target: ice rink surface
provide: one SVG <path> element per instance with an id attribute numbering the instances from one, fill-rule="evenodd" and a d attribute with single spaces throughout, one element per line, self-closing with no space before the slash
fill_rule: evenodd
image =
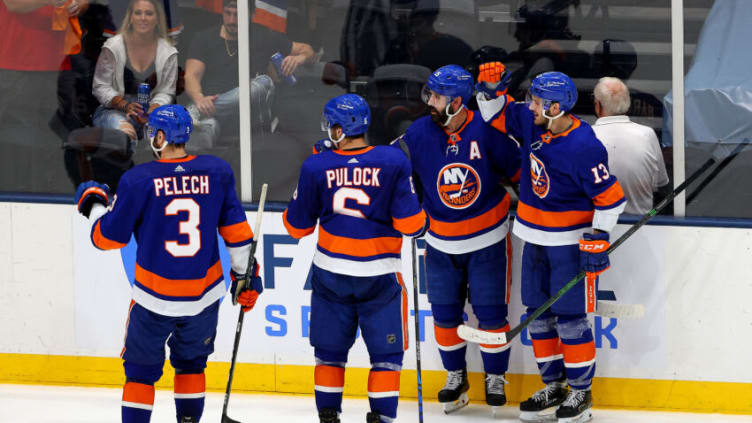
<path id="1" fill-rule="evenodd" d="M 8 385 L 0 384 L 0 423 L 120 423 L 120 389 L 44 386 Z M 249 394 L 233 394 L 230 401 L 229 416 L 242 422 L 285 423 L 318 423 L 313 396 Z M 752 421 L 752 416 L 601 409 L 595 409 L 593 423 L 727 423 Z M 489 406 L 475 402 L 451 415 L 445 415 L 437 402 L 424 402 L 424 421 L 428 423 L 453 422 L 518 422 L 518 409 L 514 406 L 501 407 L 494 420 Z M 157 391 L 151 423 L 175 423 L 174 404 L 171 391 Z M 343 423 L 364 422 L 368 406 L 367 399 L 345 397 L 341 419 Z M 210 392 L 207 396 L 206 408 L 202 421 L 219 423 L 224 395 Z M 397 422 L 417 422 L 417 401 L 404 400 L 400 404 Z"/>

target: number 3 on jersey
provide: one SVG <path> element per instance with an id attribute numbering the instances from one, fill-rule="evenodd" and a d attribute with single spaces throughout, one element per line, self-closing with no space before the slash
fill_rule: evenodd
<path id="1" fill-rule="evenodd" d="M 363 189 L 342 187 L 336 191 L 333 196 L 333 210 L 335 213 L 366 219 L 366 216 L 359 210 L 346 207 L 346 201 L 350 199 L 354 200 L 357 204 L 366 206 L 370 204 L 370 198 Z"/>
<path id="2" fill-rule="evenodd" d="M 175 240 L 165 241 L 165 248 L 173 257 L 192 257 L 201 249 L 201 234 L 198 228 L 200 221 L 200 207 L 192 198 L 179 198 L 171 201 L 165 208 L 165 216 L 177 215 L 181 211 L 187 212 L 188 216 L 187 220 L 181 220 L 179 224 L 179 233 L 188 236 L 188 244 L 181 244 Z"/>
<path id="3" fill-rule="evenodd" d="M 609 179 L 610 175 L 605 165 L 601 163 L 597 166 L 592 168 L 591 171 L 594 176 L 594 182 L 597 184 Z"/>

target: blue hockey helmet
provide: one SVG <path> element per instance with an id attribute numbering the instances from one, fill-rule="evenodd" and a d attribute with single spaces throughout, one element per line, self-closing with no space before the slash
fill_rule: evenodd
<path id="1" fill-rule="evenodd" d="M 473 93 L 474 89 L 474 83 L 472 75 L 461 66 L 452 64 L 441 67 L 432 73 L 422 91 L 422 97 L 424 102 L 428 104 L 432 93 L 448 97 L 447 104 L 457 97 L 462 97 L 462 105 L 466 105 Z"/>
<path id="2" fill-rule="evenodd" d="M 188 141 L 193 130 L 193 124 L 191 116 L 184 106 L 173 104 L 161 106 L 152 111 L 149 115 L 148 120 L 148 135 L 153 138 L 159 130 L 164 131 L 166 142 L 173 144 L 184 144 Z"/>
<path id="3" fill-rule="evenodd" d="M 340 126 L 343 132 L 343 136 L 352 137 L 365 134 L 369 127 L 371 119 L 371 112 L 367 103 L 361 96 L 354 94 L 345 94 L 330 99 L 325 106 L 322 116 L 321 127 L 323 131 L 327 132 L 336 125 Z M 338 142 L 338 140 L 332 140 Z"/>
<path id="4" fill-rule="evenodd" d="M 576 87 L 572 80 L 565 74 L 560 72 L 553 71 L 540 74 L 533 79 L 527 94 L 542 98 L 544 113 L 555 102 L 559 102 L 561 112 L 569 112 L 574 106 L 577 100 L 578 96 Z"/>

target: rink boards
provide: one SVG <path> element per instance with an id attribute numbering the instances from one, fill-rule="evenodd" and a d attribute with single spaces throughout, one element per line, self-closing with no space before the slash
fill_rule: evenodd
<path id="1" fill-rule="evenodd" d="M 592 316 L 598 361 L 594 391 L 596 404 L 603 406 L 674 409 L 752 414 L 752 366 L 747 365 L 752 352 L 752 311 L 747 302 L 752 296 L 751 268 L 752 233 L 749 229 L 664 226 L 645 226 L 612 255 L 612 268 L 602 277 L 600 289 L 613 291 L 620 302 L 645 304 L 646 316 L 640 320 L 621 320 Z M 120 354 L 130 293 L 130 282 L 136 245 L 130 245 L 122 251 L 101 252 L 89 244 L 86 222 L 67 205 L 0 203 L 0 234 L 0 265 L 0 382 L 48 384 L 121 385 L 123 378 Z M 258 251 L 266 287 L 255 309 L 246 315 L 234 385 L 236 390 L 311 393 L 313 389 L 313 353 L 308 341 L 310 291 L 306 282 L 315 244 L 315 235 L 298 241 L 286 235 L 279 212 L 264 214 L 263 235 Z M 508 390 L 510 401 L 519 401 L 540 386 L 527 332 L 513 341 Z M 237 311 L 226 303 L 220 309 L 220 321 L 215 347 L 206 375 L 209 390 L 224 391 Z M 433 323 L 425 294 L 420 294 L 420 308 L 424 397 L 433 398 L 445 379 L 433 335 Z M 360 339 L 349 355 L 345 394 L 366 395 L 368 356 Z M 513 283 L 510 321 L 519 322 L 522 312 L 519 296 L 519 268 L 521 241 L 514 239 Z M 478 348 L 470 345 L 468 355 L 472 386 L 470 398 L 483 399 L 482 372 Z M 406 353 L 401 392 L 404 397 L 415 397 L 415 351 L 412 345 Z M 412 295 L 409 243 L 404 243 L 404 278 Z M 168 364 L 159 387 L 170 388 L 172 379 Z M 410 342 L 414 344 L 413 321 L 410 315 Z M 620 225 L 615 234 L 621 234 L 628 226 Z M 256 213 L 248 212 L 250 222 Z"/>

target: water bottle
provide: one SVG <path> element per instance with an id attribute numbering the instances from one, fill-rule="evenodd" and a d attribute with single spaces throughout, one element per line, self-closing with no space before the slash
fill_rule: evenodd
<path id="1" fill-rule="evenodd" d="M 271 56 L 271 59 L 280 77 L 283 77 L 287 84 L 291 86 L 298 82 L 293 74 L 287 76 L 283 76 L 282 69 L 282 62 L 284 58 L 281 53 L 278 52 Z"/>
<path id="2" fill-rule="evenodd" d="M 148 113 L 150 97 L 150 85 L 147 83 L 142 83 L 138 85 L 137 98 L 137 102 L 141 105 L 144 115 Z"/>

